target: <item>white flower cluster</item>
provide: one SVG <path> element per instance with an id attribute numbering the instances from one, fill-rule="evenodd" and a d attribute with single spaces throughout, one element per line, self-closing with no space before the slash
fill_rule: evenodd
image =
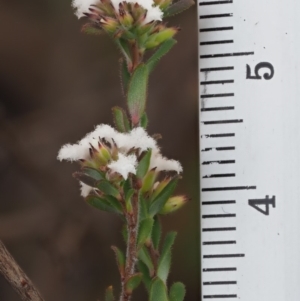
<path id="1" fill-rule="evenodd" d="M 162 171 L 174 171 L 178 173 L 182 173 L 182 166 L 177 160 L 170 160 L 162 156 L 155 140 L 147 134 L 147 133 L 143 128 L 139 127 L 134 129 L 128 133 L 120 133 L 110 126 L 105 124 L 101 124 L 96 127 L 94 131 L 88 134 L 76 144 L 65 144 L 60 150 L 57 158 L 61 161 L 64 160 L 72 161 L 85 160 L 89 160 L 90 156 L 89 150 L 91 145 L 97 150 L 99 138 L 104 138 L 111 144 L 116 144 L 118 151 L 118 159 L 110 161 L 107 167 L 113 172 L 119 173 L 125 179 L 127 179 L 129 173 L 136 174 L 137 158 L 134 154 L 127 155 L 128 151 L 132 149 L 137 149 L 141 153 L 149 149 L 152 149 L 152 154 L 150 164 L 150 169 L 155 168 L 157 172 Z M 84 185 L 82 185 L 82 195 L 86 196 L 90 190 Z"/>
<path id="2" fill-rule="evenodd" d="M 144 23 L 147 23 L 153 21 L 157 21 L 155 20 L 161 21 L 163 16 L 163 13 L 157 5 L 156 7 L 153 0 L 132 0 L 130 1 L 125 1 L 127 2 L 136 3 L 140 5 L 147 10 L 147 15 L 145 21 L 144 19 Z M 78 18 L 84 17 L 84 13 L 88 13 L 89 11 L 89 7 L 98 3 L 100 1 L 98 0 L 73 0 L 72 5 L 76 11 L 75 12 Z M 113 5 L 117 12 L 119 8 L 119 4 L 124 1 L 122 0 L 111 0 Z"/>

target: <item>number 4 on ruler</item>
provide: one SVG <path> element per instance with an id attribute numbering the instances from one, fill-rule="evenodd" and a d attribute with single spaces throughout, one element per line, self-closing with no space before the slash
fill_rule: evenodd
<path id="1" fill-rule="evenodd" d="M 248 204 L 252 207 L 265 215 L 269 215 L 269 207 L 271 204 L 274 209 L 276 207 L 275 202 L 275 196 L 274 196 L 270 199 L 268 195 L 267 195 L 265 199 L 250 199 L 248 202 Z M 265 206 L 265 209 L 263 209 L 260 207 L 258 206 L 263 205 Z"/>

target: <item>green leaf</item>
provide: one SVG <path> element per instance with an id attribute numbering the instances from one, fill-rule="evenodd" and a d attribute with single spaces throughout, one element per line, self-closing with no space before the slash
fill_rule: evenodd
<path id="1" fill-rule="evenodd" d="M 152 280 L 150 276 L 148 267 L 140 260 L 138 262 L 138 268 L 141 273 L 142 273 L 143 277 L 142 279 L 147 290 L 149 293 L 151 282 Z"/>
<path id="2" fill-rule="evenodd" d="M 140 222 L 138 234 L 137 243 L 137 247 L 140 248 L 144 245 L 146 241 L 150 236 L 152 231 L 153 223 L 154 222 L 153 218 L 146 218 Z"/>
<path id="3" fill-rule="evenodd" d="M 121 276 L 122 277 L 124 276 L 125 266 L 125 257 L 122 251 L 115 246 L 113 246 L 111 247 L 115 254 L 118 268 Z"/>
<path id="4" fill-rule="evenodd" d="M 97 185 L 96 185 L 99 190 L 106 195 L 110 195 L 116 197 L 120 194 L 119 193 L 118 189 L 113 186 L 112 184 L 105 180 L 101 180 L 97 182 Z"/>
<path id="5" fill-rule="evenodd" d="M 149 73 L 148 68 L 145 64 L 140 64 L 136 69 L 133 74 L 130 80 L 129 85 L 127 97 L 127 103 L 133 125 L 138 125 L 141 118 L 145 110 L 147 94 L 148 81 Z"/>
<path id="6" fill-rule="evenodd" d="M 126 293 L 128 294 L 132 294 L 133 290 L 134 290 L 140 285 L 142 278 L 142 273 L 137 273 L 128 278 L 130 279 L 128 279 L 125 284 Z"/>
<path id="7" fill-rule="evenodd" d="M 158 278 L 155 278 L 151 285 L 149 301 L 169 301 L 168 299 L 167 290 L 166 286 L 161 279 L 157 277 Z"/>
<path id="8" fill-rule="evenodd" d="M 122 187 L 123 185 L 123 192 L 125 196 L 127 195 L 128 191 L 132 188 L 131 181 L 130 177 L 129 177 L 123 182 Z"/>
<path id="9" fill-rule="evenodd" d="M 161 58 L 168 53 L 171 49 L 177 42 L 175 39 L 171 38 L 164 42 L 162 44 L 159 48 L 149 59 L 146 64 L 148 66 L 149 72 L 150 73 L 155 67 Z"/>
<path id="10" fill-rule="evenodd" d="M 138 257 L 147 267 L 148 268 L 150 277 L 152 277 L 154 274 L 154 267 L 150 256 L 148 251 L 145 246 L 141 248 L 138 254 Z"/>
<path id="11" fill-rule="evenodd" d="M 171 5 L 167 8 L 164 14 L 164 17 L 169 17 L 177 14 L 182 12 L 183 11 L 187 9 L 191 6 L 195 4 L 196 3 L 192 0 L 180 0 Z"/>
<path id="12" fill-rule="evenodd" d="M 88 23 L 84 25 L 81 30 L 82 32 L 87 34 L 94 35 L 99 35 L 103 34 L 104 31 L 98 27 L 97 27 L 90 23 Z"/>
<path id="13" fill-rule="evenodd" d="M 127 212 L 131 212 L 132 214 L 133 210 L 131 199 L 134 194 L 135 190 L 134 189 L 130 189 L 130 191 L 129 189 L 125 196 L 125 200 L 126 208 Z"/>
<path id="14" fill-rule="evenodd" d="M 145 111 L 141 118 L 140 122 L 141 128 L 142 126 L 145 130 L 147 128 L 148 124 L 148 118 L 146 113 Z"/>
<path id="15" fill-rule="evenodd" d="M 92 195 L 87 197 L 86 196 L 86 201 L 92 206 L 103 211 L 118 213 L 118 214 L 120 213 L 118 209 L 117 211 L 106 199 L 101 198 L 97 196 Z"/>
<path id="16" fill-rule="evenodd" d="M 106 199 L 109 203 L 117 212 L 121 214 L 123 213 L 123 209 L 121 204 L 119 200 L 112 196 L 108 195 L 105 196 Z"/>
<path id="17" fill-rule="evenodd" d="M 127 244 L 128 238 L 128 231 L 127 224 L 124 224 L 122 228 L 121 233 L 125 243 Z"/>
<path id="18" fill-rule="evenodd" d="M 169 294 L 169 301 L 183 301 L 185 296 L 186 291 L 185 288 L 184 284 L 180 282 L 176 282 L 171 286 Z"/>
<path id="19" fill-rule="evenodd" d="M 147 172 L 147 173 L 144 177 L 142 181 L 142 183 L 141 192 L 145 193 L 150 191 L 153 187 L 154 184 L 157 177 L 156 167 Z"/>
<path id="20" fill-rule="evenodd" d="M 127 64 L 125 60 L 122 60 L 121 63 L 121 82 L 124 96 L 125 94 L 126 96 L 127 92 L 128 86 L 130 79 L 131 76 L 128 70 L 128 68 Z"/>
<path id="21" fill-rule="evenodd" d="M 176 236 L 176 232 L 171 232 L 166 235 L 166 236 L 162 250 L 161 255 L 159 259 L 157 270 L 157 276 L 161 278 L 165 283 L 169 274 L 171 262 L 171 248 L 174 242 Z"/>
<path id="22" fill-rule="evenodd" d="M 156 215 L 163 207 L 172 194 L 177 184 L 178 180 L 178 178 L 175 178 L 171 180 L 157 196 L 153 201 L 150 206 L 149 213 L 152 216 Z"/>
<path id="23" fill-rule="evenodd" d="M 130 131 L 130 126 L 128 118 L 126 112 L 121 108 L 116 106 L 112 108 L 112 109 L 114 121 L 116 128 L 119 132 L 125 133 Z"/>
<path id="24" fill-rule="evenodd" d="M 73 177 L 87 185 L 92 186 L 90 187 L 95 187 L 98 180 L 104 179 L 104 177 L 103 173 L 93 168 L 84 167 L 80 172 L 77 172 L 73 173 Z"/>
<path id="25" fill-rule="evenodd" d="M 161 236 L 162 231 L 161 230 L 161 224 L 157 216 L 156 217 L 154 220 L 154 222 L 152 230 L 152 239 L 153 245 L 156 250 L 159 248 L 159 244 Z"/>
<path id="26" fill-rule="evenodd" d="M 150 164 L 150 162 L 152 151 L 150 148 L 145 154 L 138 164 L 136 176 L 140 179 L 141 179 L 145 176 L 148 171 Z"/>
<path id="27" fill-rule="evenodd" d="M 148 212 L 148 203 L 147 201 L 141 192 L 139 194 L 139 207 L 140 205 L 139 211 L 140 217 L 139 215 L 140 220 L 141 220 L 145 219 L 149 217 Z"/>
<path id="28" fill-rule="evenodd" d="M 105 301 L 114 301 L 115 299 L 113 293 L 113 288 L 114 287 L 110 286 L 106 289 L 105 296 Z"/>

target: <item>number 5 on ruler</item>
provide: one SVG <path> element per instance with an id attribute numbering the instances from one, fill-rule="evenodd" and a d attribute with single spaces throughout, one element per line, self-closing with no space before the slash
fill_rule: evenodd
<path id="1" fill-rule="evenodd" d="M 262 79 L 262 78 L 259 74 L 260 69 L 264 68 L 269 69 L 270 73 L 264 73 L 263 77 L 264 77 L 265 80 L 269 80 L 273 78 L 274 74 L 274 68 L 272 64 L 267 62 L 261 62 L 255 66 L 254 72 L 255 74 L 253 77 L 251 74 L 251 67 L 248 65 L 246 65 L 246 79 Z"/>

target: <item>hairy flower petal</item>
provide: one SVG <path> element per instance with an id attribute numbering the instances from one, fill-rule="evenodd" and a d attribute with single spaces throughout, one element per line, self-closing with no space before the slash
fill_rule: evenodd
<path id="1" fill-rule="evenodd" d="M 126 179 L 128 178 L 128 174 L 131 173 L 135 174 L 136 172 L 137 159 L 135 155 L 132 155 L 126 156 L 122 154 L 119 154 L 119 156 L 118 160 L 114 161 L 111 162 L 108 166 L 112 172 L 115 172 L 121 174 L 124 179 Z"/>
<path id="2" fill-rule="evenodd" d="M 181 166 L 180 162 L 172 159 L 168 159 L 164 157 L 160 154 L 158 153 L 154 153 L 151 158 L 150 167 L 151 168 L 155 168 L 156 166 L 156 171 L 174 171 L 178 173 L 178 174 L 182 172 L 183 170 L 182 166 Z"/>
<path id="3" fill-rule="evenodd" d="M 81 196 L 86 197 L 90 194 L 89 193 L 94 189 L 90 186 L 89 186 L 82 182 L 80 182 L 81 190 Z"/>
<path id="4" fill-rule="evenodd" d="M 73 0 L 72 3 L 73 8 L 75 9 L 75 13 L 78 18 L 80 18 L 84 16 L 84 13 L 89 12 L 89 8 L 90 6 L 99 2 L 99 0 Z"/>

